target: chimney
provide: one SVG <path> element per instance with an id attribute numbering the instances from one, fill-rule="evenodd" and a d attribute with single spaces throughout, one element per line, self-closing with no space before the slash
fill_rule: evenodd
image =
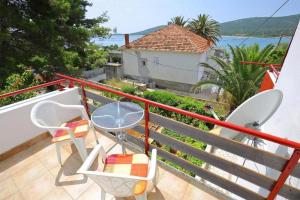
<path id="1" fill-rule="evenodd" d="M 129 41 L 129 34 L 125 34 L 124 37 L 125 35 L 125 46 L 126 48 L 130 48 Z"/>
<path id="2" fill-rule="evenodd" d="M 213 42 L 211 40 L 207 39 L 207 45 L 209 46 L 213 45 Z"/>
<path id="3" fill-rule="evenodd" d="M 210 47 L 211 42 L 208 38 L 207 40 L 207 45 L 209 45 Z"/>

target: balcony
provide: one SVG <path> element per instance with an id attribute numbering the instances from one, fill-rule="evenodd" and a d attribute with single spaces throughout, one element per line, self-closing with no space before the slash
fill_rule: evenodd
<path id="1" fill-rule="evenodd" d="M 100 199 L 100 188 L 93 181 L 82 175 L 76 174 L 77 169 L 81 166 L 82 162 L 78 154 L 74 148 L 66 143 L 61 150 L 62 154 L 63 168 L 57 162 L 55 145 L 51 143 L 51 139 L 46 134 L 45 138 L 36 143 L 17 154 L 1 162 L 0 167 L 1 174 L 0 177 L 1 186 L 0 199 L 53 199 L 76 199 L 80 200 L 87 199 Z M 219 199 L 208 192 L 195 186 L 187 180 L 177 175 L 175 175 L 166 168 L 160 167 L 159 171 L 160 175 L 160 181 L 157 188 L 149 194 L 148 199 L 196 199 L 201 197 L 203 199 Z M 104 133 L 96 132 L 100 142 L 107 151 L 115 144 L 114 138 Z M 88 150 L 95 146 L 95 140 L 90 133 L 87 139 Z M 119 145 L 109 151 L 112 153 L 121 153 L 121 146 Z M 111 196 L 107 195 L 105 199 L 115 199 Z M 130 152 L 134 149 L 130 148 L 126 152 Z"/>
<path id="2" fill-rule="evenodd" d="M 0 99 L 53 85 L 61 85 L 59 90 L 37 96 L 27 100 L 0 108 L 1 117 L 0 124 L 2 128 L 0 139 L 1 143 L 0 150 L 0 180 L 1 184 L 0 199 L 100 199 L 100 190 L 98 186 L 86 177 L 75 173 L 81 165 L 80 157 L 73 147 L 65 144 L 62 151 L 63 167 L 58 166 L 54 145 L 50 143 L 50 136 L 44 130 L 36 128 L 31 122 L 29 117 L 31 108 L 35 103 L 46 99 L 50 99 L 66 104 L 83 104 L 90 113 L 99 105 L 103 105 L 112 102 L 112 99 L 99 95 L 99 91 L 109 92 L 143 104 L 145 111 L 145 122 L 132 129 L 140 135 L 128 134 L 126 143 L 127 151 L 148 153 L 152 148 L 158 148 L 158 156 L 184 169 L 193 172 L 194 176 L 188 175 L 159 160 L 160 177 L 157 188 L 148 195 L 148 199 L 272 199 L 279 196 L 289 199 L 300 199 L 300 189 L 292 186 L 286 181 L 288 177 L 300 178 L 300 166 L 298 162 L 300 155 L 300 143 L 281 138 L 276 136 L 231 124 L 155 102 L 108 88 L 80 79 L 58 74 L 59 80 L 0 96 Z M 263 139 L 293 149 L 293 153 L 290 157 L 286 157 L 212 134 L 171 119 L 156 114 L 149 111 L 151 107 L 155 107 L 227 128 Z M 150 123 L 167 128 L 181 134 L 223 150 L 231 154 L 236 158 L 246 159 L 266 169 L 272 169 L 279 175 L 275 178 L 263 172 L 258 172 L 229 158 L 220 157 L 210 152 L 197 149 L 171 137 L 161 134 L 149 126 Z M 151 141 L 157 141 L 203 161 L 207 164 L 200 167 L 154 145 Z M 109 153 L 121 153 L 119 144 L 114 149 L 109 148 L 117 141 L 113 134 L 98 130 L 97 135 L 101 143 Z M 89 133 L 86 144 L 90 151 L 96 144 Z M 64 113 L 67 122 L 79 116 L 74 113 Z M 106 196 L 107 199 L 113 199 L 113 197 Z M 237 176 L 239 181 L 234 181 Z M 212 167 L 218 170 L 211 170 Z"/>

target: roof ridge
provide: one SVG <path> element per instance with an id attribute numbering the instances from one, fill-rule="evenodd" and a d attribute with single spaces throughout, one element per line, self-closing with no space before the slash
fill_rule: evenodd
<path id="1" fill-rule="evenodd" d="M 201 37 L 201 38 L 206 39 L 202 37 L 192 32 L 186 28 L 184 27 L 181 28 L 188 34 L 193 34 L 198 37 Z M 194 40 L 193 42 L 193 39 L 195 38 L 189 37 L 188 38 L 188 39 L 195 48 L 197 48 L 197 47 Z"/>
<path id="2" fill-rule="evenodd" d="M 151 33 L 129 43 L 131 49 L 137 49 L 151 50 L 160 51 L 167 51 L 186 52 L 201 53 L 207 51 L 211 45 L 208 40 L 192 32 L 186 28 L 175 24 L 171 24 Z M 123 49 L 127 47 L 122 46 Z"/>

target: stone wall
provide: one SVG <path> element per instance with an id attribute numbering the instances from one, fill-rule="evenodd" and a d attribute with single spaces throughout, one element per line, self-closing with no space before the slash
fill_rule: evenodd
<path id="1" fill-rule="evenodd" d="M 104 67 L 106 75 L 106 79 L 119 79 L 123 77 L 123 73 L 122 64 L 114 63 L 107 63 Z"/>

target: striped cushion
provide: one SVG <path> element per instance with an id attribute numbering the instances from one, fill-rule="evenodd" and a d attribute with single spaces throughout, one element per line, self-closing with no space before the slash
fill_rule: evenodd
<path id="1" fill-rule="evenodd" d="M 148 157 L 144 154 L 112 154 L 107 157 L 105 161 L 104 172 L 126 175 L 145 177 L 147 177 L 148 173 L 148 165 L 149 161 Z M 139 181 L 136 185 L 133 191 L 135 195 L 138 195 L 144 193 L 147 185 L 147 181 Z"/>
<path id="2" fill-rule="evenodd" d="M 89 128 L 89 121 L 87 120 L 80 120 L 78 121 L 70 122 L 62 124 L 61 127 L 69 127 L 73 131 L 74 135 L 76 138 L 81 137 L 83 137 L 87 135 Z M 52 141 L 55 142 L 57 142 L 65 140 L 70 139 L 70 135 L 69 135 L 68 131 L 64 130 L 57 130 L 53 137 Z"/>

